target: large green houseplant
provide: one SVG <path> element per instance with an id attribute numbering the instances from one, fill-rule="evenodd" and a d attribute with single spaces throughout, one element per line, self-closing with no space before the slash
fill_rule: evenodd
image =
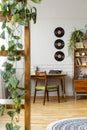
<path id="1" fill-rule="evenodd" d="M 11 117 L 11 123 L 6 123 L 6 130 L 19 130 L 20 128 L 20 126 L 16 124 L 18 120 L 16 119 L 15 121 L 15 115 L 20 114 L 21 107 L 21 103 L 24 95 L 26 91 L 25 90 L 25 89 L 20 86 L 19 85 L 19 81 L 16 75 L 16 69 L 14 65 L 17 61 L 21 60 L 21 58 L 22 54 L 20 50 L 22 50 L 23 46 L 20 39 L 21 39 L 21 36 L 19 34 L 18 26 L 27 26 L 29 21 L 30 21 L 32 18 L 35 24 L 36 22 L 37 11 L 35 7 L 32 7 L 25 2 L 23 2 L 19 0 L 2 0 L 2 2 L 0 4 L 3 17 L 4 15 L 4 20 L 2 22 L 2 33 L 0 34 L 0 38 L 5 39 L 6 39 L 8 47 L 7 45 L 7 49 L 5 45 L 2 45 L 1 47 L 1 51 L 3 51 L 7 50 L 8 54 L 7 56 L 7 60 L 3 63 L 4 70 L 2 72 L 2 77 L 6 87 L 8 90 L 10 95 L 9 96 L 10 99 L 12 99 L 14 106 L 14 110 L 8 111 L 7 110 L 7 114 Z M 3 105 L 1 103 L 0 105 L 0 110 L 3 115 L 4 108 L 5 109 Z M 32 2 L 39 3 L 42 1 L 40 0 L 31 0 Z M 21 93 L 18 92 L 21 91 Z M 7 39 L 8 36 L 8 41 Z"/>
<path id="2" fill-rule="evenodd" d="M 73 52 L 76 47 L 76 43 L 79 43 L 83 41 L 84 37 L 84 33 L 80 30 L 75 29 L 74 32 L 73 30 L 70 36 L 68 47 L 68 50 L 69 54 L 73 54 Z"/>

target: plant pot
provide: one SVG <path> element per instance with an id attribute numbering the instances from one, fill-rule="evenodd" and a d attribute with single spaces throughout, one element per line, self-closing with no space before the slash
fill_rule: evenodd
<path id="1" fill-rule="evenodd" d="M 76 48 L 84 48 L 83 43 L 81 42 L 76 42 Z"/>

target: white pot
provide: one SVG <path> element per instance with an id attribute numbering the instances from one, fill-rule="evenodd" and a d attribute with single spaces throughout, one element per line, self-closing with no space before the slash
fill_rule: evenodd
<path id="1" fill-rule="evenodd" d="M 83 43 L 81 42 L 76 42 L 76 48 L 84 48 Z"/>

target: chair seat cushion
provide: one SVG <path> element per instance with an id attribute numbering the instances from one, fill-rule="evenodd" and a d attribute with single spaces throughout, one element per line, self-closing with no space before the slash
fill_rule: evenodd
<path id="1" fill-rule="evenodd" d="M 58 86 L 54 85 L 49 85 L 51 86 L 47 86 L 47 90 L 54 90 L 58 88 Z M 36 86 L 36 90 L 45 90 L 45 86 Z"/>
<path id="2" fill-rule="evenodd" d="M 58 86 L 54 85 L 50 86 L 47 86 L 47 90 L 54 90 L 58 88 Z"/>
<path id="3" fill-rule="evenodd" d="M 36 86 L 36 90 L 45 90 L 45 86 Z"/>

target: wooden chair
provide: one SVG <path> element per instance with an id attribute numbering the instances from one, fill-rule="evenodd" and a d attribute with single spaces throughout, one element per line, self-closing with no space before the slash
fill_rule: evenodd
<path id="1" fill-rule="evenodd" d="M 44 93 L 43 105 L 45 105 L 45 104 L 46 94 L 47 96 L 47 101 L 49 101 L 49 92 L 57 91 L 58 98 L 58 102 L 60 102 L 59 89 L 59 85 L 51 85 L 49 86 L 47 82 L 47 80 L 46 71 L 42 72 L 36 71 L 35 74 L 35 85 L 34 98 L 33 103 L 35 103 L 36 96 L 36 92 L 39 91 L 43 91 Z M 44 84 L 43 85 L 39 85 L 40 82 L 38 81 L 43 81 Z"/>

